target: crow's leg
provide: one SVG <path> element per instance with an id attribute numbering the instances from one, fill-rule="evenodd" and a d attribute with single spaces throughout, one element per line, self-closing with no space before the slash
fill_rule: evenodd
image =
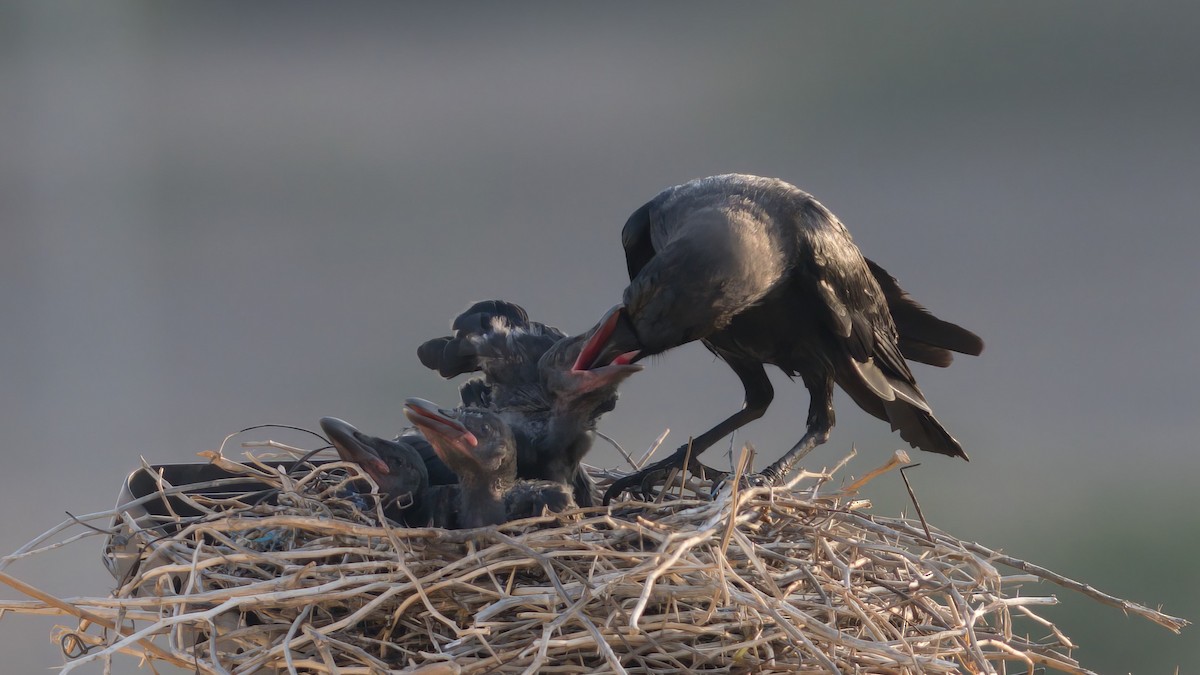
<path id="1" fill-rule="evenodd" d="M 804 376 L 803 381 L 810 394 L 810 403 L 807 421 L 807 430 L 803 437 L 782 457 L 759 474 L 766 485 L 778 485 L 783 481 L 797 463 L 816 447 L 826 442 L 835 422 L 832 400 L 834 380 L 830 375 L 824 378 Z"/>
<path id="2" fill-rule="evenodd" d="M 685 457 L 692 457 L 688 463 L 688 469 L 699 475 L 714 475 L 715 471 L 704 466 L 697 459 L 699 455 L 725 436 L 763 415 L 773 399 L 773 389 L 762 363 L 751 360 L 726 358 L 727 363 L 743 383 L 745 394 L 744 407 L 712 428 L 676 450 L 672 455 L 638 471 L 615 481 L 605 492 L 603 502 L 606 506 L 613 498 L 633 486 L 642 486 L 644 497 L 647 490 L 645 483 L 652 483 L 672 468 L 683 468 Z"/>

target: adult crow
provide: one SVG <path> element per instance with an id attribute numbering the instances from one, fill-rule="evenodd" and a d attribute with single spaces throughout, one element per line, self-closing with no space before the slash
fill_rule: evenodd
<path id="1" fill-rule="evenodd" d="M 601 319 L 573 367 L 580 370 L 602 367 L 636 350 L 637 360 L 698 339 L 737 374 L 745 389 L 744 407 L 690 442 L 693 459 L 721 438 L 764 414 L 774 395 L 764 365 L 773 364 L 792 377 L 799 376 L 810 394 L 806 434 L 760 476 L 765 483 L 777 483 L 809 450 L 826 441 L 835 421 L 831 394 L 836 381 L 864 411 L 889 422 L 912 447 L 967 459 L 961 446 L 934 417 L 904 358 L 942 366 L 950 364 L 950 350 L 977 356 L 984 344 L 975 334 L 934 317 L 910 298 L 884 269 L 864 258 L 839 220 L 809 194 L 781 180 L 732 174 L 700 179 L 665 190 L 632 214 L 621 233 L 631 282 L 620 304 Z M 690 445 L 684 445 L 668 458 L 612 484 L 604 501 L 651 475 L 683 464 Z"/>
<path id="2" fill-rule="evenodd" d="M 460 390 L 463 405 L 485 408 L 499 415 L 511 429 L 517 449 L 519 478 L 572 483 L 576 502 L 585 507 L 593 504 L 590 481 L 578 465 L 593 444 L 596 421 L 615 406 L 618 384 L 643 367 L 619 361 L 587 371 L 572 368 L 588 335 L 569 337 L 554 327 L 529 320 L 524 308 L 504 301 L 491 300 L 475 303 L 453 321 L 454 335 L 427 341 L 417 350 L 421 363 L 447 377 L 469 372 L 482 372 L 482 376 L 467 381 Z"/>

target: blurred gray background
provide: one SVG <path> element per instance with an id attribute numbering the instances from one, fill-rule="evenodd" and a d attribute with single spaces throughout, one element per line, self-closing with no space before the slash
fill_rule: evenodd
<path id="1" fill-rule="evenodd" d="M 1200 620 L 1198 450 L 1200 184 L 1200 7 L 1192 3 L 734 3 L 359 5 L 31 2 L 0 5 L 0 450 L 0 550 L 11 551 L 72 513 L 106 510 L 141 454 L 153 462 L 187 462 L 244 426 L 269 422 L 315 427 L 319 415 L 338 415 L 379 436 L 401 429 L 400 401 L 411 394 L 453 403 L 457 385 L 421 368 L 413 352 L 472 300 L 500 296 L 573 333 L 587 328 L 619 298 L 626 281 L 619 231 L 629 213 L 663 188 L 702 175 L 736 171 L 781 177 L 812 192 L 846 222 L 860 247 L 932 310 L 983 335 L 988 350 L 945 371 L 917 366 L 916 374 L 939 417 L 965 443 L 971 463 L 915 453 L 914 486 L 932 523 L 1124 596 Z M 637 454 L 667 427 L 672 448 L 739 407 L 742 391 L 731 372 L 694 344 L 657 359 L 628 385 L 601 428 Z M 1038 586 L 1026 594 L 1056 593 L 1065 603 L 1049 613 L 1082 647 L 1074 655 L 1101 673 L 1200 671 L 1196 630 L 1178 636 L 1064 590 Z M 106 594 L 112 584 L 94 539 L 7 571 L 59 596 Z M 859 449 L 847 472 L 862 475 L 903 443 L 841 395 L 834 437 L 806 461 L 814 469 Z M 48 629 L 60 619 L 8 615 L 0 621 L 4 673 L 33 673 L 62 663 Z M 777 377 L 777 398 L 766 416 L 737 435 L 771 460 L 799 437 L 807 398 L 802 386 Z M 898 476 L 888 475 L 867 491 L 882 515 L 911 510 Z M 263 436 L 313 447 L 311 437 L 274 431 Z M 601 443 L 589 462 L 616 464 L 617 453 Z"/>

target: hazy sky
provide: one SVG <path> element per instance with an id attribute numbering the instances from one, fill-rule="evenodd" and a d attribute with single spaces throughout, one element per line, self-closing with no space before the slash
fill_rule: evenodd
<path id="1" fill-rule="evenodd" d="M 811 192 L 846 223 L 860 247 L 933 311 L 984 336 L 988 349 L 947 369 L 914 368 L 939 418 L 965 444 L 971 463 L 925 455 L 913 476 L 927 516 L 942 527 L 1196 620 L 1200 615 L 1193 563 L 1200 523 L 1198 424 L 1200 129 L 1197 125 L 1200 9 L 1187 3 L 974 3 L 538 4 L 337 7 L 299 4 L 30 2 L 0 6 L 0 372 L 0 549 L 10 551 L 72 513 L 106 509 L 141 454 L 153 462 L 186 462 L 242 427 L 270 421 L 316 428 L 317 417 L 336 414 L 379 436 L 401 429 L 400 402 L 413 394 L 452 404 L 457 387 L 420 367 L 414 349 L 473 300 L 497 296 L 523 304 L 533 317 L 576 333 L 619 300 L 627 278 L 618 233 L 628 214 L 664 187 L 705 175 L 736 171 L 781 177 Z M 730 371 L 694 344 L 655 360 L 628 384 L 601 429 L 637 452 L 669 426 L 671 448 L 739 408 L 742 391 Z M 1105 673 L 1200 669 L 1193 631 L 1179 639 L 1060 590 L 1083 664 Z M 838 427 L 809 464 L 832 464 L 855 445 L 854 474 L 870 470 L 904 442 L 839 394 Z M 111 586 L 96 542 L 11 572 L 58 595 L 105 594 Z M 770 461 L 799 438 L 807 399 L 803 387 L 776 376 L 777 398 L 766 416 L 738 433 Z M 13 672 L 32 672 L 61 663 L 44 619 L 7 615 L 0 623 L 0 650 Z M 872 497 L 883 514 L 906 508 L 898 481 L 882 481 Z M 588 461 L 615 465 L 617 453 L 601 445 Z M 722 443 L 705 458 L 719 464 Z"/>

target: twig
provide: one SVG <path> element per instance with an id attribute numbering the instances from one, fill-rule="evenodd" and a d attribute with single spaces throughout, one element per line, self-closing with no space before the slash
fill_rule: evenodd
<path id="1" fill-rule="evenodd" d="M 300 613 L 292 623 L 283 641 L 284 647 L 283 652 L 288 671 L 292 675 L 297 675 L 297 673 L 293 659 L 293 651 L 290 646 L 300 627 L 307 619 L 312 609 L 312 605 L 307 605 Z"/>
<path id="2" fill-rule="evenodd" d="M 854 482 L 844 490 L 848 493 L 855 493 L 872 480 L 881 475 L 888 472 L 897 467 L 908 463 L 910 460 L 907 452 L 902 449 L 897 449 L 886 463 L 869 472 Z"/>
<path id="3" fill-rule="evenodd" d="M 636 463 L 635 468 L 636 470 L 640 470 L 652 457 L 665 440 L 670 432 L 669 428 L 663 431 Z"/>
<path id="4" fill-rule="evenodd" d="M 908 493 L 916 511 L 920 522 L 927 538 L 931 544 L 934 540 L 929 527 L 914 491 L 911 486 L 906 474 L 906 470 L 918 466 L 919 463 L 900 468 L 900 473 Z M 907 462 L 907 452 L 903 461 Z"/>
<path id="5" fill-rule="evenodd" d="M 614 447 L 630 466 L 635 471 L 639 468 L 631 456 L 616 440 L 597 430 L 593 432 L 593 433 L 607 442 Z"/>

